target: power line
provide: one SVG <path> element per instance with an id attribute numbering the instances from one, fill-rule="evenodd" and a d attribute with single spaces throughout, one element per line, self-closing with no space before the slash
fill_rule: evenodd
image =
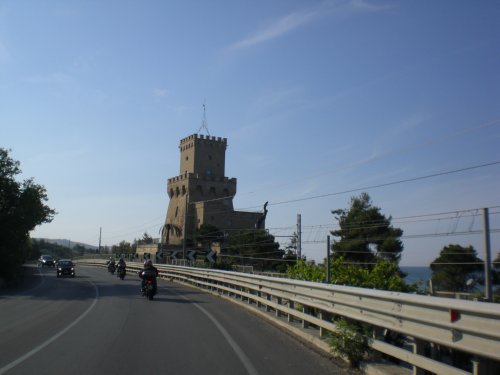
<path id="1" fill-rule="evenodd" d="M 495 165 L 500 164 L 500 160 L 495 162 L 487 163 L 479 165 L 447 171 L 406 179 L 375 185 L 359 188 L 351 189 L 343 191 L 308 197 L 273 203 L 268 204 L 274 206 L 278 205 L 298 202 L 322 198 L 349 193 L 394 185 L 426 179 L 441 176 L 467 171 L 471 170 Z M 150 229 L 155 226 L 149 226 L 140 230 L 136 230 L 126 233 L 106 237 L 103 239 L 109 239 L 122 237 L 139 232 L 145 229 Z M 199 203 L 234 198 L 234 196 L 227 196 L 225 197 L 212 199 L 203 201 L 191 202 L 192 203 Z M 219 212 L 215 211 L 210 214 L 224 214 L 228 211 L 221 211 Z M 422 217 L 434 215 L 440 215 L 438 214 L 427 214 Z M 246 209 L 261 207 L 259 206 L 247 207 Z M 407 218 L 413 218 L 418 217 L 418 215 L 406 217 Z M 491 208 L 498 208 L 499 206 L 495 206 Z M 228 231 L 233 229 L 222 229 Z M 244 210 L 244 208 L 238 210 Z M 453 213 L 453 211 L 447 213 Z M 159 226 L 162 224 L 156 224 Z"/>
<path id="2" fill-rule="evenodd" d="M 370 159 L 368 162 L 361 160 L 362 161 L 357 161 L 347 164 L 340 168 L 336 168 L 334 171 L 325 173 L 320 173 L 313 175 L 306 176 L 305 178 L 310 178 L 319 177 L 332 174 L 342 170 L 355 167 L 361 164 L 366 164 L 369 162 L 386 158 L 390 156 L 394 157 L 396 155 L 403 154 L 407 152 L 417 150 L 434 144 L 438 144 L 453 138 L 459 137 L 470 132 L 487 128 L 492 126 L 496 126 L 500 124 L 500 118 L 498 118 L 488 122 L 460 129 L 450 135 L 447 135 L 432 139 L 429 139 L 412 146 L 406 147 L 401 147 L 397 149 L 391 150 L 379 155 L 378 157 Z M 288 184 L 272 185 L 265 188 L 268 189 L 277 188 L 290 185 L 290 183 L 286 183 Z M 251 194 L 255 192 L 245 192 L 243 194 Z M 291 182 L 295 184 L 295 181 Z"/>
<path id="3" fill-rule="evenodd" d="M 484 233 L 478 229 L 473 231 L 465 231 L 449 233 L 431 233 L 425 234 L 405 235 L 398 238 L 405 239 L 425 238 L 442 237 L 450 236 L 469 235 L 479 235 Z M 348 242 L 352 241 L 353 242 L 361 240 L 366 241 L 370 241 L 374 242 L 375 241 L 385 239 L 381 237 L 379 238 L 374 237 L 372 238 L 361 237 L 357 238 L 349 238 L 343 242 Z M 306 244 L 323 243 L 326 241 L 324 240 L 319 240 L 317 241 L 308 241 L 302 242 Z M 495 233 L 500 232 L 500 229 L 490 229 L 490 232 Z"/>
<path id="4" fill-rule="evenodd" d="M 355 192 L 360 191 L 367 190 L 389 186 L 399 184 L 432 178 L 471 170 L 495 165 L 500 164 L 500 161 L 494 161 L 496 162 L 487 163 L 479 165 L 447 171 L 440 172 L 428 175 L 421 176 L 417 177 L 394 181 L 386 183 L 359 188 L 352 189 L 343 191 L 330 193 L 314 196 L 273 203 L 269 203 L 269 206 L 293 203 L 309 200 L 317 199 L 332 196 Z"/>

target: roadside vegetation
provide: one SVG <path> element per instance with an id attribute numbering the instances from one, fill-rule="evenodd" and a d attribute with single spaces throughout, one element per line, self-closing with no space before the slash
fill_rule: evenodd
<path id="1" fill-rule="evenodd" d="M 4 282 L 8 283 L 15 282 L 20 273 L 20 268 L 25 261 L 36 258 L 30 239 L 30 232 L 39 224 L 51 222 L 56 212 L 46 204 L 48 198 L 44 186 L 35 183 L 33 177 L 19 182 L 17 178 L 21 173 L 20 162 L 11 158 L 8 150 L 0 148 L 0 283 Z"/>

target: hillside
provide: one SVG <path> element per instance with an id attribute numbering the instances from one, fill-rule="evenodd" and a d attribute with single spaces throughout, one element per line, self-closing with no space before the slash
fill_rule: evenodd
<path id="1" fill-rule="evenodd" d="M 33 240 L 42 241 L 44 241 L 50 243 L 55 244 L 73 249 L 77 246 L 82 246 L 87 249 L 90 250 L 96 250 L 99 248 L 96 246 L 87 244 L 79 242 L 75 242 L 67 239 L 59 239 L 37 238 L 33 238 Z"/>

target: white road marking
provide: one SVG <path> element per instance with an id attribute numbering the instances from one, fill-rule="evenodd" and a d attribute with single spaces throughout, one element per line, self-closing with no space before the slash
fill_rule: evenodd
<path id="1" fill-rule="evenodd" d="M 76 319 L 62 330 L 44 342 L 28 352 L 0 369 L 0 375 L 5 373 L 29 358 L 56 340 L 68 331 L 82 320 L 94 307 L 98 301 L 99 293 L 98 289 L 96 285 L 90 281 L 88 281 L 95 289 L 95 296 L 93 302 L 89 308 L 84 312 Z"/>
<path id="2" fill-rule="evenodd" d="M 191 303 L 210 319 L 223 336 L 234 351 L 244 366 L 246 370 L 249 375 L 258 375 L 258 372 L 253 365 L 249 359 L 241 348 L 231 336 L 219 321 L 204 308 L 183 295 L 176 292 L 174 292 L 178 295 Z"/>

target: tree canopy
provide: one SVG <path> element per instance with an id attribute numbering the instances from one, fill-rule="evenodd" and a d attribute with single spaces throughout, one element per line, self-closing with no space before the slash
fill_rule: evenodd
<path id="1" fill-rule="evenodd" d="M 197 230 L 195 234 L 195 241 L 199 243 L 204 247 L 209 247 L 211 242 L 218 242 L 223 241 L 224 237 L 224 233 L 215 226 L 210 224 L 203 223 Z"/>
<path id="2" fill-rule="evenodd" d="M 20 163 L 10 158 L 8 150 L 0 148 L 0 268 L 0 277 L 9 280 L 15 275 L 18 269 L 30 256 L 29 232 L 39 225 L 52 221 L 56 212 L 44 203 L 48 200 L 45 188 L 41 185 L 37 184 L 30 178 L 20 182 L 15 179 L 21 172 Z"/>
<path id="3" fill-rule="evenodd" d="M 136 243 L 132 244 L 129 242 L 122 240 L 118 245 L 114 245 L 110 248 L 112 253 L 117 255 L 126 254 L 134 254 L 136 251 Z"/>
<path id="4" fill-rule="evenodd" d="M 392 227 L 391 222 L 391 217 L 387 217 L 380 212 L 380 208 L 372 205 L 370 197 L 367 193 L 363 193 L 358 197 L 351 197 L 351 206 L 348 210 L 344 209 L 338 209 L 332 211 L 339 224 L 339 229 L 331 231 L 332 236 L 339 239 L 334 241 L 332 245 L 333 258 L 342 257 L 345 261 L 363 263 L 367 264 L 374 263 L 380 260 L 385 260 L 389 262 L 399 262 L 403 249 L 403 245 L 400 239 L 403 233 L 401 229 Z"/>
<path id="5" fill-rule="evenodd" d="M 497 257 L 493 260 L 493 276 L 492 274 L 493 283 L 497 285 L 500 285 L 500 253 L 497 253 Z"/>
<path id="6" fill-rule="evenodd" d="M 441 290 L 453 292 L 464 292 L 470 290 L 470 286 L 466 283 L 470 279 L 475 277 L 475 273 L 482 271 L 484 267 L 483 262 L 477 255 L 476 250 L 471 246 L 466 247 L 456 244 L 451 244 L 444 247 L 437 258 L 431 264 L 433 285 Z"/>
<path id="7" fill-rule="evenodd" d="M 233 233 L 229 237 L 229 245 L 225 249 L 226 254 L 232 263 L 249 265 L 266 270 L 275 270 L 281 263 L 285 251 L 280 249 L 279 243 L 275 242 L 275 238 L 265 230 L 258 229 L 252 230 L 244 230 Z"/>
<path id="8" fill-rule="evenodd" d="M 76 245 L 73 251 L 69 246 L 65 246 L 60 244 L 50 242 L 43 239 L 31 239 L 31 245 L 32 249 L 31 251 L 31 255 L 36 258 L 44 254 L 52 255 L 55 259 L 66 258 L 72 258 L 75 253 L 82 253 L 86 250 L 84 246 Z"/>
<path id="9" fill-rule="evenodd" d="M 398 271 L 398 267 L 396 263 L 391 263 L 385 260 L 381 260 L 371 269 L 354 264 L 346 264 L 343 258 L 340 257 L 333 260 L 330 265 L 331 281 L 332 284 L 343 285 L 384 290 L 409 292 L 416 290 L 416 286 L 406 284 L 402 275 Z M 326 281 L 326 269 L 325 264 L 316 265 L 311 262 L 298 261 L 295 265 L 288 268 L 288 276 L 295 279 L 322 282 Z"/>

